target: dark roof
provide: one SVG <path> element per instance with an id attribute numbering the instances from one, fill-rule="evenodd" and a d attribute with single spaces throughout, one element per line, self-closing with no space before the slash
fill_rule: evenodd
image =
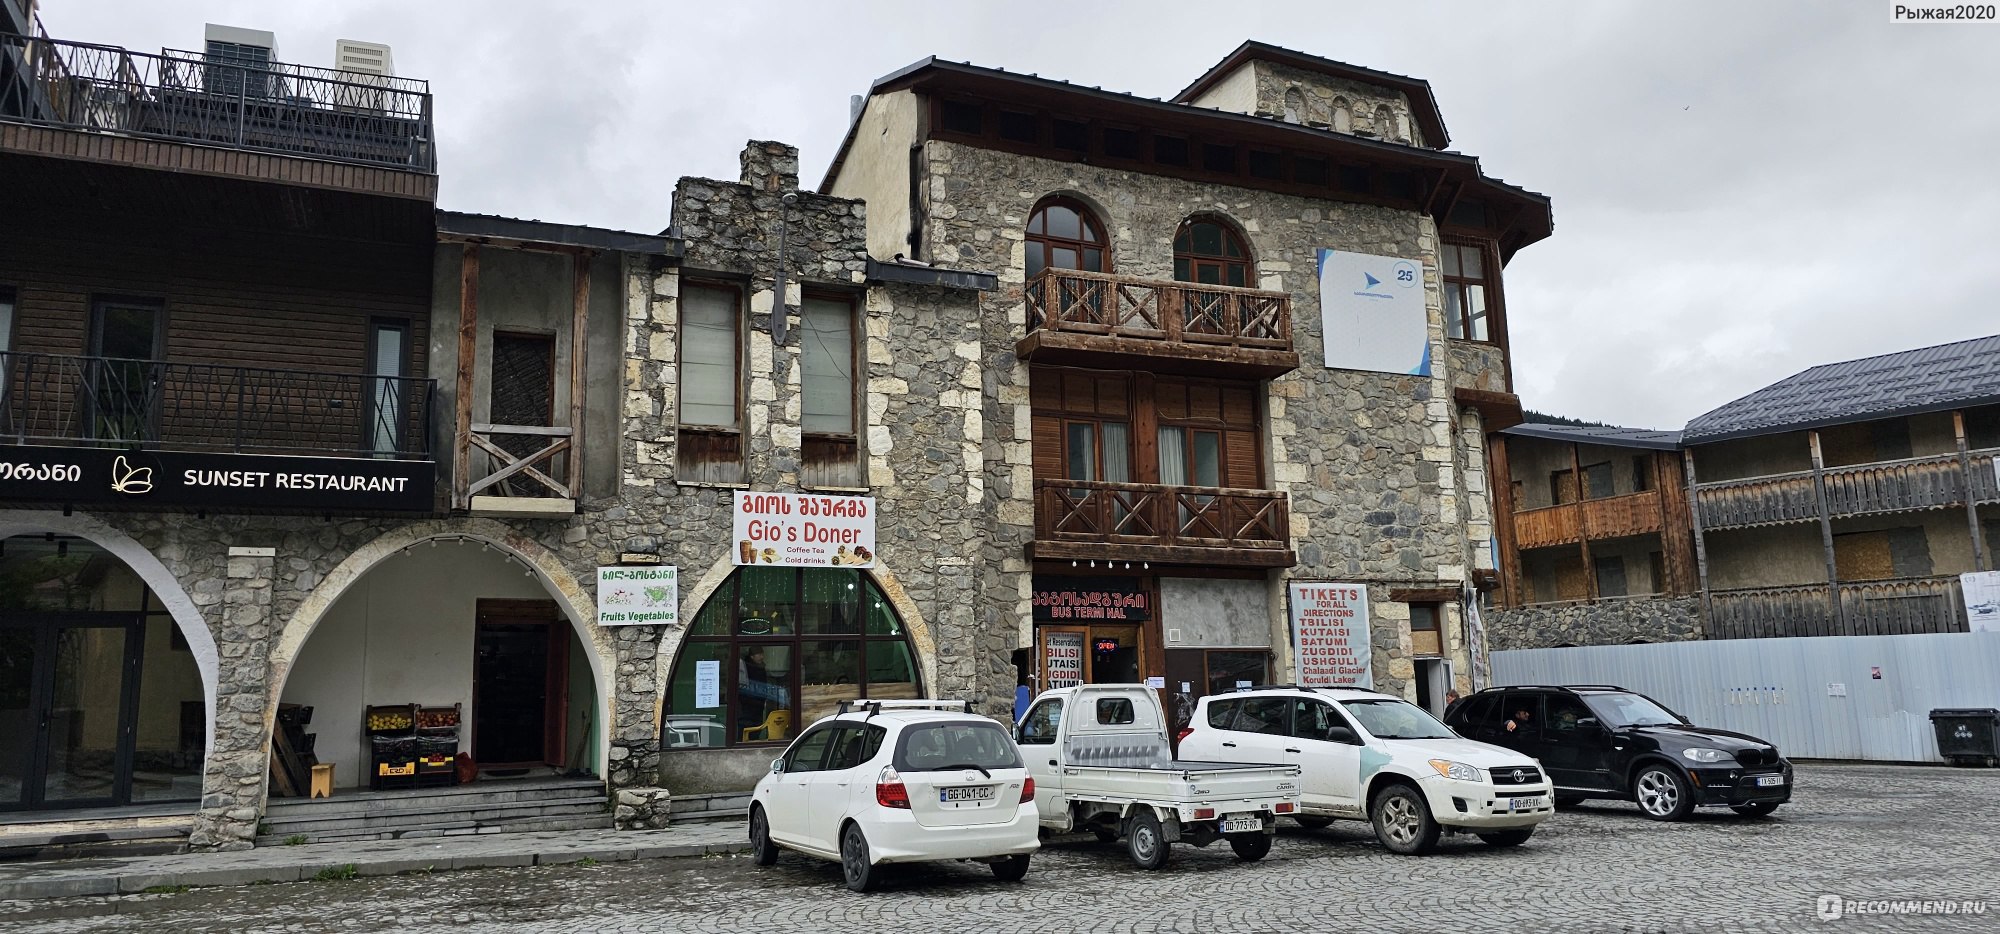
<path id="1" fill-rule="evenodd" d="M 1621 447 L 1657 450 L 1677 450 L 1680 446 L 1681 432 L 1673 431 L 1627 428 L 1611 426 L 1574 426 L 1539 423 L 1524 423 L 1501 431 L 1507 435 L 1612 447 Z"/>
<path id="2" fill-rule="evenodd" d="M 1813 367 L 1696 417 L 1685 428 L 1686 443 L 1704 443 L 2000 402 L 2000 334 L 1986 337 Z"/>
<path id="3" fill-rule="evenodd" d="M 435 214 L 437 233 L 475 239 L 649 254 L 677 257 L 683 255 L 683 244 L 678 238 L 575 225 L 439 210 Z"/>
<path id="4" fill-rule="evenodd" d="M 1003 85 L 1023 91 L 1078 97 L 1116 106 L 1134 108 L 1182 120 L 1195 119 L 1222 124 L 1244 134 L 1279 134 L 1307 144 L 1368 153 L 1371 159 L 1434 171 L 1467 173 L 1474 188 L 1533 205 L 1517 219 L 1523 240 L 1504 253 L 1551 236 L 1553 228 L 1552 206 L 1549 196 L 1483 174 L 1477 157 L 1455 151 L 1426 149 L 1253 116 L 1151 98 L 961 62 L 951 62 L 930 56 L 878 79 L 870 87 L 869 98 L 935 78 L 948 78 L 992 88 Z M 862 113 L 857 112 L 817 189 L 823 194 L 829 193 L 854 141 Z M 1338 200 L 1337 195 L 1328 193 L 1329 200 Z"/>
<path id="5" fill-rule="evenodd" d="M 1449 138 L 1431 88 L 1426 80 L 1365 68 L 1254 40 L 1247 40 L 1170 100 L 1174 103 L 1189 103 L 1239 67 L 1255 60 L 1268 61 L 1345 80 L 1386 87 L 1405 94 L 1428 148 L 1442 149 L 1448 144 Z"/>
<path id="6" fill-rule="evenodd" d="M 951 269 L 897 258 L 886 263 L 871 258 L 867 260 L 866 276 L 869 281 L 942 286 L 947 288 L 989 291 L 997 289 L 997 275 L 989 273 Z"/>

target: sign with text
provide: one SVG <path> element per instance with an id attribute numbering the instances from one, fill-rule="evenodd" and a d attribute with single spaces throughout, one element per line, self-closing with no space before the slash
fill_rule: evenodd
<path id="1" fill-rule="evenodd" d="M 1033 619 L 1039 622 L 1089 621 L 1138 622 L 1150 619 L 1150 596 L 1138 578 L 1057 576 L 1037 574 L 1033 586 Z"/>
<path id="2" fill-rule="evenodd" d="M 875 563 L 875 499 L 869 497 L 735 491 L 734 498 L 734 564 L 795 567 L 873 567 Z"/>
<path id="3" fill-rule="evenodd" d="M 1971 631 L 2000 631 L 2000 571 L 1967 572 L 1961 575 L 1963 598 Z"/>
<path id="4" fill-rule="evenodd" d="M 1325 367 L 1402 374 L 1428 375 L 1431 369 L 1428 317 L 1421 263 L 1403 258 L 1321 249 L 1317 252 Z"/>
<path id="5" fill-rule="evenodd" d="M 1299 683 L 1309 687 L 1352 686 L 1373 689 L 1368 593 L 1366 585 L 1334 583 L 1293 583 L 1289 585 L 1290 616 Z"/>
<path id="6" fill-rule="evenodd" d="M 1084 647 L 1085 635 L 1080 632 L 1043 632 L 1042 636 L 1044 649 L 1045 690 L 1071 687 L 1081 684 L 1083 680 Z"/>
<path id="7" fill-rule="evenodd" d="M 632 625 L 673 625 L 677 622 L 678 604 L 678 568 L 674 566 L 607 566 L 597 568 L 597 618 L 600 626 Z"/>
<path id="8" fill-rule="evenodd" d="M 436 470 L 434 462 L 367 458 L 341 458 L 92 448 L 0 445 L 0 501 L 103 505 L 131 508 L 187 508 L 227 512 L 232 508 L 309 512 L 430 512 L 435 510 Z"/>

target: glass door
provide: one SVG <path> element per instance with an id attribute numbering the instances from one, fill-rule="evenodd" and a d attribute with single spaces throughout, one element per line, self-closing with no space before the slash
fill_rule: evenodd
<path id="1" fill-rule="evenodd" d="M 132 748 L 141 628 L 135 615 L 78 612 L 17 617 L 0 628 L 0 807 L 21 808 L 112 805 L 129 801 Z"/>
<path id="2" fill-rule="evenodd" d="M 38 746 L 40 717 L 36 696 L 37 674 L 41 658 L 37 628 L 19 625 L 0 625 L 0 810 L 24 806 L 31 778 L 34 750 Z"/>
<path id="3" fill-rule="evenodd" d="M 88 396 L 91 438 L 132 442 L 152 441 L 157 434 L 161 371 L 165 334 L 163 305 L 147 302 L 101 300 L 94 305 L 91 335 L 91 360 L 87 362 L 86 389 Z"/>

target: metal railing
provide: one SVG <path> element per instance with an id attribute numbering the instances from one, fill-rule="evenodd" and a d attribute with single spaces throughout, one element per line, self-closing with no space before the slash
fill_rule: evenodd
<path id="1" fill-rule="evenodd" d="M 1286 351 L 1292 348 L 1289 293 L 1198 283 L 1143 280 L 1131 277 L 1049 267 L 1025 285 L 1028 330 L 1042 329 L 1123 337 Z"/>
<path id="2" fill-rule="evenodd" d="M 133 52 L 116 47 L 16 35 L 0 36 L 0 54 L 8 79 L 0 82 L 0 120 L 305 156 L 316 159 L 395 167 L 428 174 L 435 171 L 431 96 L 426 81 L 277 63 L 254 65 L 209 60 L 198 53 L 170 50 L 157 54 Z"/>
<path id="3" fill-rule="evenodd" d="M 431 432 L 436 385 L 435 379 L 266 369 L 220 365 L 25 353 L 0 353 L 0 440 L 9 443 L 296 455 L 431 459 Z"/>

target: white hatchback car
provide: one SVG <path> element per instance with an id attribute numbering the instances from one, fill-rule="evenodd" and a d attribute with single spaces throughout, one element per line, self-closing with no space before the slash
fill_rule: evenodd
<path id="1" fill-rule="evenodd" d="M 1364 689 L 1275 686 L 1203 697 L 1179 740 L 1180 756 L 1189 759 L 1295 764 L 1302 767 L 1303 792 L 1295 821 L 1310 828 L 1325 827 L 1335 819 L 1370 820 L 1382 845 L 1397 853 L 1419 854 L 1431 851 L 1443 831 L 1474 834 L 1493 847 L 1516 846 L 1528 840 L 1538 824 L 1554 814 L 1553 788 L 1538 762 L 1519 752 L 1462 738 L 1426 711 L 1401 698 Z"/>
<path id="2" fill-rule="evenodd" d="M 847 888 L 865 892 L 879 882 L 881 863 L 966 859 L 988 863 L 997 879 L 1021 881 L 1039 844 L 1033 782 L 1007 729 L 991 719 L 971 714 L 965 702 L 923 701 L 844 702 L 839 713 L 819 721 L 798 737 L 755 787 L 749 817 L 749 834 L 756 863 L 768 866 L 776 861 L 780 847 L 841 863 Z"/>

